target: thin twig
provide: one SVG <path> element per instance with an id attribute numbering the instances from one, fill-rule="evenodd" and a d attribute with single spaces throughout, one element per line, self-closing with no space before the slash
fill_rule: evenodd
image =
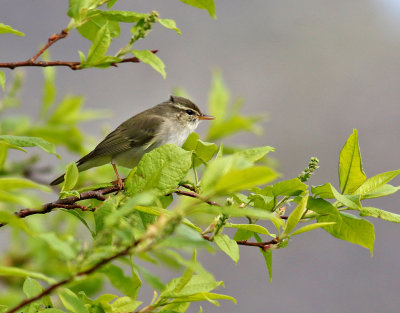
<path id="1" fill-rule="evenodd" d="M 174 192 L 177 194 L 186 196 L 199 199 L 200 200 L 211 205 L 218 206 L 223 206 L 223 205 L 214 201 L 207 199 L 204 198 L 197 193 L 189 191 L 184 191 L 179 189 L 175 189 Z"/>
<path id="2" fill-rule="evenodd" d="M 246 240 L 237 241 L 235 242 L 239 245 L 249 246 L 258 247 L 264 250 L 264 251 L 270 248 L 271 245 L 277 244 L 279 243 L 278 238 L 268 241 L 264 242 L 249 242 Z M 213 241 L 213 239 L 211 236 L 203 234 L 202 237 L 207 240 L 209 241 Z"/>
<path id="3" fill-rule="evenodd" d="M 81 70 L 81 62 L 77 61 L 39 61 L 37 60 L 48 48 L 61 39 L 67 37 L 69 33 L 65 28 L 59 33 L 55 34 L 48 38 L 48 42 L 32 57 L 28 60 L 15 62 L 8 62 L 0 63 L 0 68 L 6 68 L 13 69 L 19 67 L 60 67 L 58 66 L 68 67 L 73 70 Z M 136 57 L 129 57 L 117 62 L 110 63 L 110 67 L 111 66 L 117 67 L 118 63 L 138 63 L 141 61 Z M 157 53 L 159 50 L 152 50 L 151 53 Z"/>
<path id="4" fill-rule="evenodd" d="M 51 212 L 53 209 L 58 208 L 73 209 L 78 208 L 82 210 L 89 210 L 86 207 L 75 203 L 82 200 L 92 199 L 96 199 L 102 201 L 106 200 L 105 195 L 121 190 L 116 186 L 111 186 L 101 189 L 88 191 L 81 193 L 79 197 L 75 196 L 69 197 L 44 204 L 40 209 L 34 209 L 24 208 L 19 211 L 14 213 L 18 218 L 24 218 L 31 215 L 38 214 L 45 214 Z M 1 223 L 0 227 L 4 226 L 7 223 Z"/>

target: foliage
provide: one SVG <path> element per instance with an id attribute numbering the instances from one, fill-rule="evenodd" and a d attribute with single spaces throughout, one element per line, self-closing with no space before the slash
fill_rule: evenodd
<path id="1" fill-rule="evenodd" d="M 400 187 L 389 184 L 400 172 L 396 170 L 368 177 L 364 173 L 356 129 L 348 138 L 339 155 L 338 182 L 312 186 L 307 182 L 318 168 L 318 159 L 313 157 L 298 177 L 277 181 L 279 174 L 265 162 L 273 147 L 224 147 L 221 140 L 242 131 L 260 133 L 259 117 L 243 115 L 240 111 L 243 99 L 230 102 L 230 94 L 219 72 L 214 73 L 207 111 L 218 118 L 211 123 L 204 141 L 195 133 L 191 134 L 183 146 L 164 145 L 146 154 L 137 167 L 126 172 L 125 190 L 115 193 L 111 183 L 114 178 L 106 166 L 78 174 L 75 163 L 67 164 L 65 181 L 59 193 L 60 200 L 44 205 L 43 192 L 51 193 L 49 186 L 36 182 L 44 159 L 59 157 L 55 150 L 62 147 L 72 154 L 81 155 L 90 150 L 82 143 L 93 142 L 80 131 L 81 122 L 103 116 L 103 112 L 84 110 L 82 96 L 66 95 L 56 102 L 55 70 L 49 67 L 44 69 L 43 99 L 39 116 L 35 119 L 22 115 L 12 115 L 12 110 L 20 105 L 19 93 L 24 77 L 17 72 L 0 103 L 0 114 L 8 114 L 0 123 L 0 232 L 10 235 L 10 243 L 0 260 L 0 285 L 6 288 L 0 295 L 0 312 L 41 312 L 45 313 L 76 312 L 100 313 L 107 312 L 185 312 L 193 302 L 207 301 L 218 306 L 220 300 L 237 300 L 220 292 L 222 283 L 197 261 L 198 250 L 212 251 L 219 249 L 237 263 L 240 259 L 240 249 L 257 248 L 264 259 L 268 276 L 272 279 L 272 257 L 276 250 L 288 247 L 297 235 L 321 228 L 334 237 L 365 247 L 372 255 L 375 235 L 373 224 L 364 217 L 380 218 L 387 221 L 400 223 L 400 215 L 365 205 L 369 199 L 388 196 L 398 191 Z M 131 49 L 133 44 L 147 35 L 155 22 L 180 33 L 174 21 L 160 18 L 155 11 L 149 14 L 112 10 L 117 0 L 70 0 L 68 14 L 71 20 L 66 30 L 77 29 L 80 34 L 92 42 L 87 55 L 81 54 L 80 67 L 108 67 L 130 52 L 165 75 L 163 63 L 150 52 Z M 131 39 L 115 56 L 106 55 L 110 45 L 120 34 L 120 23 L 131 23 Z M 179 270 L 176 278 L 166 281 L 155 275 L 144 264 L 154 264 Z M 180 0 L 205 11 L 215 18 L 215 9 L 213 0 Z M 156 290 L 150 304 L 140 302 L 138 293 L 145 282 Z M 23 34 L 7 25 L 0 24 L 0 33 Z M 105 293 L 104 288 L 107 281 L 114 287 L 115 294 Z M 22 161 L 15 161 L 14 155 L 29 153 Z M 5 86 L 5 76 L 0 71 L 0 85 Z"/>

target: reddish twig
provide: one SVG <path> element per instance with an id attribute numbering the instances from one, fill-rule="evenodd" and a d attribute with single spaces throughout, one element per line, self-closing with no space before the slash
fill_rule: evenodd
<path id="1" fill-rule="evenodd" d="M 237 241 L 235 242 L 239 245 L 249 246 L 258 247 L 265 251 L 265 250 L 269 249 L 271 245 L 277 244 L 279 243 L 278 238 L 268 241 L 264 242 L 248 242 L 247 240 Z M 209 241 L 213 241 L 212 237 L 208 235 L 203 234 L 202 237 L 207 240 Z"/>
<path id="2" fill-rule="evenodd" d="M 75 196 L 69 197 L 51 202 L 42 205 L 41 209 L 34 209 L 24 208 L 14 214 L 20 218 L 24 218 L 31 215 L 38 214 L 45 214 L 51 212 L 53 209 L 58 208 L 73 209 L 78 208 L 82 210 L 91 210 L 82 205 L 75 203 L 82 200 L 92 199 L 96 199 L 102 201 L 106 200 L 105 195 L 121 190 L 116 186 L 111 186 L 102 189 L 96 190 L 88 191 L 81 193 L 79 197 Z M 1 227 L 5 225 L 3 222 L 0 226 Z"/>
<path id="3" fill-rule="evenodd" d="M 24 61 L 0 63 L 0 68 L 6 68 L 13 69 L 19 67 L 68 67 L 73 70 L 80 70 L 81 62 L 75 61 L 39 61 L 37 60 L 48 48 L 61 39 L 67 37 L 69 33 L 65 28 L 59 33 L 55 34 L 48 38 L 48 42 L 32 57 L 29 59 Z M 117 67 L 118 63 L 138 63 L 141 61 L 136 57 L 129 57 L 117 62 L 110 63 L 110 67 L 111 66 Z M 159 50 L 152 50 L 152 53 L 157 53 Z"/>
<path id="4" fill-rule="evenodd" d="M 98 269 L 117 258 L 128 255 L 131 249 L 137 246 L 141 241 L 141 239 L 138 239 L 131 245 L 116 254 L 102 260 L 90 268 L 84 271 L 79 272 L 73 276 L 70 277 L 52 285 L 45 289 L 40 293 L 34 297 L 26 299 L 16 306 L 12 308 L 5 313 L 13 313 L 18 311 L 27 305 L 47 295 L 48 295 L 56 289 L 71 282 L 78 277 L 86 276 L 94 272 Z"/>
<path id="5" fill-rule="evenodd" d="M 214 201 L 206 199 L 201 196 L 197 193 L 189 191 L 184 191 L 179 189 L 175 189 L 174 192 L 177 194 L 186 196 L 199 199 L 200 200 L 211 205 L 218 206 L 220 206 L 221 208 L 222 205 Z"/>

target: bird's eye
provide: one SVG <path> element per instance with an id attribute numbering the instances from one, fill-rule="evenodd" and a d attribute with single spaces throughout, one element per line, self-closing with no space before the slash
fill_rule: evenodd
<path id="1" fill-rule="evenodd" d="M 189 109 L 185 111 L 187 112 L 186 113 L 189 115 L 194 115 L 195 113 L 193 110 Z"/>

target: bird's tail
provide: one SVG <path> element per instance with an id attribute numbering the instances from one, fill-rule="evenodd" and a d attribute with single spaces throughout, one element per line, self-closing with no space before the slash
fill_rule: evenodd
<path id="1" fill-rule="evenodd" d="M 65 173 L 63 174 L 51 182 L 50 185 L 57 185 L 63 182 L 64 180 Z"/>

